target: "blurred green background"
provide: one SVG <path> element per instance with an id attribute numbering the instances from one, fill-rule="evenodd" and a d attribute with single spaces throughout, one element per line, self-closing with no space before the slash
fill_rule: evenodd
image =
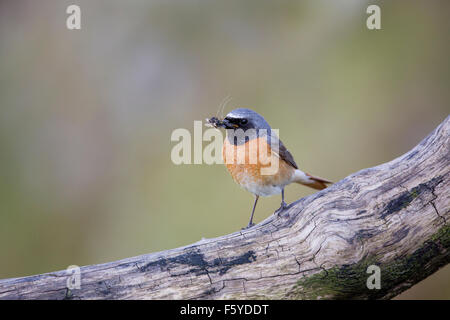
<path id="1" fill-rule="evenodd" d="M 280 135 L 303 170 L 337 181 L 356 171 L 388 161 L 408 151 L 436 127 L 449 113 L 450 90 L 449 1 L 202 1 L 131 1 L 107 0 L 87 1 L 11 0 L 0 3 L 0 278 L 17 277 L 64 269 L 68 266 L 95 264 L 185 245 L 206 237 L 215 237 L 236 231 L 248 222 L 253 196 L 239 188 L 221 165 L 174 165 L 170 159 L 172 131 L 177 128 L 193 129 L 193 121 L 216 115 L 220 104 L 229 95 L 232 99 L 224 113 L 238 106 L 249 107 L 264 115 L 273 128 L 280 128 Z M 448 266 L 403 294 L 399 298 L 450 298 L 450 270 Z M 372 32 L 366 28 L 366 8 L 370 3 L 381 6 L 382 30 Z M 74 3 L 81 6 L 82 30 L 66 30 L 66 7 Z M 256 222 L 266 218 L 279 206 L 279 197 L 261 199 L 256 212 Z M 286 195 L 289 202 L 314 192 L 299 185 L 291 185 Z"/>

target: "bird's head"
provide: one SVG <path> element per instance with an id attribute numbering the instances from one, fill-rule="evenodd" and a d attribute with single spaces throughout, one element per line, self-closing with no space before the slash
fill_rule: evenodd
<path id="1" fill-rule="evenodd" d="M 245 131 L 249 129 L 257 129 L 255 130 L 263 129 L 270 130 L 270 126 L 262 116 L 254 111 L 246 108 L 239 108 L 234 110 L 227 114 L 225 118 L 221 122 L 223 128 L 230 129 L 241 129 Z"/>

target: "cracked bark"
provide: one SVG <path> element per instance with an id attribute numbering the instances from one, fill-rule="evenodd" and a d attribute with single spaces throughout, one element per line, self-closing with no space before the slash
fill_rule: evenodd
<path id="1" fill-rule="evenodd" d="M 450 116 L 416 147 L 404 155 L 387 163 L 355 173 L 326 189 L 292 203 L 281 217 L 271 216 L 253 228 L 213 239 L 205 239 L 188 246 L 107 263 L 81 267 L 81 289 L 68 290 L 66 284 L 69 276 L 66 270 L 28 277 L 0 280 L 0 299 L 236 299 L 255 298 L 278 299 L 315 299 L 319 298 L 340 299 L 356 299 L 390 298 L 395 296 L 449 263 L 450 231 L 449 220 Z M 381 289 L 369 290 L 366 285 L 369 265 L 378 265 L 381 271 Z"/>

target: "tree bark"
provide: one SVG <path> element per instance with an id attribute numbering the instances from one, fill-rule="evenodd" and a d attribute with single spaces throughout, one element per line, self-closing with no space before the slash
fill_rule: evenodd
<path id="1" fill-rule="evenodd" d="M 355 173 L 328 188 L 294 202 L 279 218 L 273 215 L 254 227 L 214 239 L 205 239 L 187 246 L 98 265 L 80 267 L 81 289 L 67 289 L 67 280 L 70 275 L 66 270 L 28 277 L 0 280 L 0 299 L 271 299 L 387 299 L 395 296 L 449 263 L 450 232 L 449 187 L 450 154 L 449 150 L 450 116 L 414 149 L 404 155 L 387 163 Z M 380 288 L 369 289 L 367 283 L 373 281 L 372 264 L 380 268 Z"/>

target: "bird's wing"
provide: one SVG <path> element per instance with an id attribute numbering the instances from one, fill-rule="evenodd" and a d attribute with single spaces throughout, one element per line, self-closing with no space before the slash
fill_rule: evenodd
<path id="1" fill-rule="evenodd" d="M 271 143 L 271 148 L 272 152 L 275 152 L 281 159 L 285 161 L 294 168 L 298 170 L 298 167 L 292 155 L 287 149 L 282 142 L 278 137 L 272 134 L 269 140 L 273 141 L 273 143 Z"/>

